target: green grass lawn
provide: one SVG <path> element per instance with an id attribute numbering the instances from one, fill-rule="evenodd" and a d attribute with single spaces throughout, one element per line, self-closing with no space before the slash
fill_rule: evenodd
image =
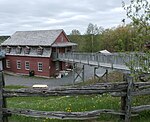
<path id="1" fill-rule="evenodd" d="M 107 94 L 102 94 L 104 95 L 94 95 L 70 96 L 46 97 L 29 97 L 7 98 L 7 107 L 10 108 L 17 108 L 30 109 L 44 111 L 61 111 L 70 112 L 85 111 L 89 111 L 99 109 L 111 109 L 120 110 L 120 98 L 116 97 L 111 97 L 111 96 Z M 62 121 L 67 122 L 79 122 L 79 120 L 75 121 L 71 120 L 60 120 L 44 118 L 36 118 L 26 117 L 14 115 L 11 117 L 9 117 L 9 121 L 12 122 L 58 122 Z M 110 122 L 114 122 L 119 121 L 119 116 L 113 115 L 103 114 L 101 115 L 100 115 L 99 119 L 95 120 L 85 120 L 85 122 L 106 122 L 104 121 Z M 132 120 L 134 122 L 149 122 L 150 118 L 150 111 L 145 111 L 147 112 L 143 112 L 137 117 L 133 117 Z M 145 104 L 150 104 L 150 100 L 149 96 L 143 96 L 141 97 L 137 97 L 133 99 L 133 106 L 135 106 Z M 21 88 L 21 86 L 9 86 L 5 87 L 10 89 L 13 88 Z"/>
<path id="2" fill-rule="evenodd" d="M 119 109 L 120 103 L 119 99 L 118 98 L 114 98 L 105 94 L 106 95 L 100 95 L 82 96 L 72 96 L 54 97 L 43 97 L 45 98 L 39 97 L 30 97 L 22 98 L 24 97 L 18 98 L 9 98 L 7 99 L 7 103 L 9 108 L 21 108 L 38 110 L 45 111 L 61 111 L 70 112 L 75 111 L 73 112 L 82 111 L 88 111 L 98 109 L 105 109 L 110 108 L 115 109 Z M 27 118 L 18 116 L 11 117 L 11 119 L 15 121 L 17 120 L 21 120 L 22 122 L 28 122 L 29 119 L 31 119 L 32 118 Z M 54 121 L 54 118 L 53 120 L 49 119 L 40 119 L 39 122 L 42 121 Z M 110 115 L 109 119 L 116 119 L 115 117 L 111 116 Z M 32 119 L 33 122 L 36 121 L 36 122 L 39 120 L 35 119 Z M 24 120 L 22 121 L 22 118 Z M 20 118 L 17 118 L 18 117 Z"/>

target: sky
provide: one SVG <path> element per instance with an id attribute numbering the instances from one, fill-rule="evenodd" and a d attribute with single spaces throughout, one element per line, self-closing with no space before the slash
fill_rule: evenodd
<path id="1" fill-rule="evenodd" d="M 40 30 L 60 29 L 64 29 L 67 34 L 70 34 L 73 29 L 77 29 L 78 30 L 83 34 L 85 33 L 89 23 L 97 24 L 97 26 L 100 26 L 106 29 L 107 28 L 117 27 L 117 26 L 122 24 L 122 19 L 126 18 L 126 13 L 124 9 L 123 11 L 122 4 L 122 0 L 0 0 L 0 35 L 12 35 L 14 32 L 19 31 Z"/>

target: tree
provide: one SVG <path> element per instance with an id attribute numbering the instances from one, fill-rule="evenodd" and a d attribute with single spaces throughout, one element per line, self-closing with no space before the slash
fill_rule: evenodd
<path id="1" fill-rule="evenodd" d="M 80 31 L 76 29 L 73 29 L 70 34 L 71 35 L 81 35 Z"/>
<path id="2" fill-rule="evenodd" d="M 77 49 L 77 51 L 83 51 L 84 43 L 84 39 L 83 35 L 81 35 L 80 31 L 76 29 L 73 29 L 70 34 L 71 35 L 68 35 L 70 41 L 78 44 Z"/>
<path id="3" fill-rule="evenodd" d="M 138 32 L 137 37 L 134 39 L 138 40 L 136 44 L 136 45 L 140 45 L 139 50 L 142 51 L 143 51 L 143 48 L 142 48 L 145 43 L 150 37 L 149 32 L 150 34 L 150 5 L 148 1 L 149 0 L 130 0 L 130 4 L 128 5 L 125 4 L 125 2 L 123 2 L 123 6 L 127 13 L 127 17 L 131 19 L 134 26 L 137 28 Z M 150 63 L 149 59 L 150 57 L 150 51 L 147 51 L 147 52 L 143 54 L 138 54 L 140 53 L 135 54 L 135 60 L 132 61 L 127 64 L 129 67 L 133 75 L 137 78 L 138 75 L 139 77 L 139 74 L 148 73 L 150 72 L 150 67 L 149 69 Z M 131 68 L 135 65 L 136 61 L 140 61 L 138 63 L 138 69 Z"/>
<path id="4" fill-rule="evenodd" d="M 148 1 L 149 0 L 130 0 L 130 4 L 128 5 L 125 4 L 125 2 L 123 2 L 123 6 L 126 11 L 127 17 L 131 19 L 134 26 L 136 26 L 138 33 L 137 37 L 138 43 L 137 45 L 141 45 L 139 46 L 139 50 L 143 49 L 143 45 L 147 42 L 145 41 L 150 41 L 148 40 L 150 37 L 149 33 L 150 31 L 150 5 Z"/>
<path id="5" fill-rule="evenodd" d="M 95 25 L 91 23 L 89 23 L 87 29 L 86 33 L 87 35 L 94 34 L 92 35 L 97 35 L 101 33 L 102 33 L 103 29 L 104 31 L 103 27 L 100 26 L 99 28 L 95 23 Z"/>
<path id="6" fill-rule="evenodd" d="M 85 45 L 84 50 L 87 52 L 93 52 L 91 53 L 98 51 L 100 46 L 100 44 L 99 41 L 100 43 L 99 36 L 103 31 L 104 29 L 100 26 L 99 28 L 95 23 L 95 25 L 91 23 L 89 23 L 85 34 L 85 40 L 86 40 L 84 44 Z"/>

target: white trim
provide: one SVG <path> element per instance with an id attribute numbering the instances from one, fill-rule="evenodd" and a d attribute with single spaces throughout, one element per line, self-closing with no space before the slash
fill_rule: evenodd
<path id="1" fill-rule="evenodd" d="M 10 68 L 10 60 L 6 60 L 6 68 Z"/>
<path id="2" fill-rule="evenodd" d="M 20 60 L 16 60 L 16 63 L 17 69 L 21 69 L 21 61 Z"/>
<path id="3" fill-rule="evenodd" d="M 12 54 L 8 53 L 10 54 L 6 53 L 6 55 L 17 56 L 23 56 L 27 57 L 25 56 L 32 57 L 41 57 L 39 58 L 43 57 L 47 57 L 46 58 L 51 56 L 51 54 L 47 55 L 49 56 L 37 55 L 32 55 L 28 54 L 30 55 L 26 54 Z"/>
<path id="4" fill-rule="evenodd" d="M 38 71 L 42 72 L 43 70 L 43 63 L 42 62 L 38 62 Z M 41 63 L 41 67 L 40 65 Z M 42 68 L 42 69 L 41 70 L 41 68 Z"/>
<path id="5" fill-rule="evenodd" d="M 30 62 L 29 61 L 25 61 L 25 70 L 30 70 Z M 27 69 L 27 64 L 26 66 L 27 62 L 29 65 L 28 64 L 29 69 Z"/>

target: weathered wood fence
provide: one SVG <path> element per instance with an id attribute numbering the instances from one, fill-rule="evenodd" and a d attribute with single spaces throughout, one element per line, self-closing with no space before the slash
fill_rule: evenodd
<path id="1" fill-rule="evenodd" d="M 60 119 L 71 119 L 80 120 L 97 118 L 101 113 L 119 115 L 121 119 L 122 119 L 126 122 L 130 122 L 132 116 L 139 114 L 137 113 L 146 110 L 150 110 L 150 105 L 145 105 L 133 107 L 131 106 L 132 98 L 133 96 L 144 95 L 150 95 L 150 82 L 133 82 L 133 79 L 130 77 L 126 77 L 126 82 L 114 83 L 98 83 L 94 85 L 90 85 L 78 87 L 64 88 L 49 89 L 35 89 L 29 88 L 25 89 L 13 90 L 9 90 L 4 88 L 4 81 L 3 74 L 4 73 L 0 72 L 0 122 L 8 122 L 8 116 L 13 114 L 26 116 L 37 117 L 55 118 Z M 121 97 L 121 110 L 119 111 L 108 109 L 101 109 L 92 111 L 78 112 L 69 112 L 53 111 L 49 112 L 45 111 L 40 111 L 23 109 L 19 109 L 15 108 L 16 109 L 10 109 L 6 107 L 6 98 L 11 97 L 26 97 L 39 96 L 44 97 L 51 96 L 55 96 L 76 95 L 85 95 L 98 94 L 102 94 L 104 93 L 109 93 L 114 97 Z"/>

